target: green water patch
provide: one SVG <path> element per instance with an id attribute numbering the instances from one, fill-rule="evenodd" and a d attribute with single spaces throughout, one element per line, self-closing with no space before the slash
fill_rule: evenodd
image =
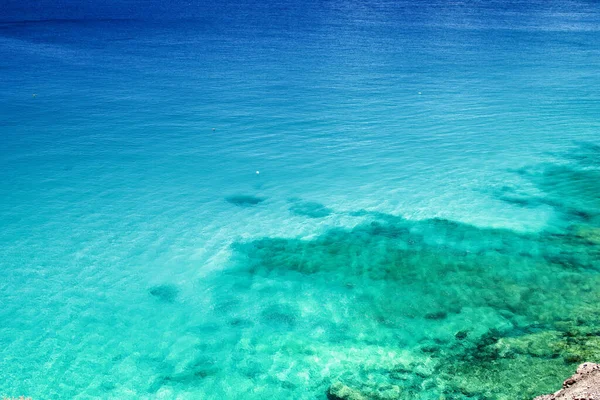
<path id="1" fill-rule="evenodd" d="M 462 394 L 470 398 L 532 399 L 543 392 L 550 392 L 558 390 L 561 381 L 572 373 L 576 365 L 589 359 L 598 359 L 600 352 L 598 334 L 596 330 L 587 333 L 576 331 L 558 331 L 550 328 L 512 337 L 511 331 L 486 335 L 477 342 L 468 343 L 462 352 L 447 351 L 454 357 L 452 362 L 443 362 L 437 370 L 438 376 L 444 383 L 444 391 L 450 398 L 454 398 L 454 394 Z M 446 354 L 441 360 L 449 359 Z"/>
<path id="2" fill-rule="evenodd" d="M 249 195 L 232 195 L 234 196 L 229 196 L 225 198 L 226 201 L 237 206 L 243 207 L 254 206 L 259 204 L 265 201 L 265 198 L 258 197 Z"/>
<path id="3" fill-rule="evenodd" d="M 310 372 L 306 388 L 320 392 L 322 398 L 451 399 L 530 399 L 544 392 L 554 392 L 579 362 L 600 360 L 600 191 L 600 173 L 590 154 L 569 158 L 557 165 L 541 165 L 520 172 L 538 188 L 534 196 L 511 188 L 502 190 L 503 200 L 522 207 L 548 206 L 554 208 L 558 223 L 546 231 L 527 233 L 480 227 L 443 219 L 411 221 L 402 217 L 360 210 L 350 214 L 363 221 L 351 229 L 333 228 L 314 238 L 266 238 L 236 243 L 228 280 L 247 283 L 236 290 L 256 291 L 257 298 L 271 298 L 278 306 L 264 302 L 255 304 L 258 323 L 263 332 L 271 332 L 275 348 L 286 348 L 286 361 Z M 321 299 L 321 309 L 314 305 L 315 296 Z M 327 374 L 317 374 L 327 364 Z M 592 146 L 585 151 L 600 150 Z"/>
<path id="4" fill-rule="evenodd" d="M 527 232 L 480 227 L 440 218 L 416 221 L 392 215 L 362 210 L 347 213 L 357 223 L 350 228 L 331 228 L 312 238 L 268 237 L 233 243 L 230 265 L 200 282 L 205 309 L 199 309 L 207 323 L 185 328 L 185 343 L 189 343 L 184 356 L 159 354 L 152 364 L 159 376 L 148 390 L 153 395 L 166 387 L 175 391 L 190 386 L 206 393 L 220 393 L 221 397 L 335 399 L 474 399 L 523 400 L 558 390 L 562 381 L 583 361 L 600 361 L 600 208 L 596 207 L 597 193 L 589 189 L 596 173 L 590 156 L 582 157 L 584 164 L 575 157 L 555 165 L 536 166 L 523 173 L 536 190 L 531 192 L 515 187 L 502 190 L 503 195 L 521 198 L 511 204 L 522 207 L 548 206 L 555 210 L 555 220 L 545 231 Z"/>
<path id="5" fill-rule="evenodd" d="M 329 291 L 347 291 L 351 304 L 343 319 L 326 325 L 325 331 L 343 329 L 345 335 L 324 335 L 322 341 L 337 345 L 341 342 L 349 346 L 382 346 L 394 349 L 413 349 L 415 356 L 435 365 L 426 373 L 417 373 L 409 369 L 399 374 L 397 365 L 375 367 L 362 375 L 351 371 L 340 372 L 336 380 L 369 398 L 374 398 L 373 378 L 380 387 L 398 387 L 406 398 L 438 398 L 443 395 L 447 398 L 526 399 L 541 393 L 556 390 L 556 386 L 578 362 L 600 360 L 600 295 L 597 290 L 600 285 L 600 248 L 596 227 L 575 225 L 563 232 L 519 233 L 508 230 L 483 228 L 441 219 L 410 221 L 395 216 L 362 212 L 367 221 L 351 229 L 331 229 L 315 239 L 267 238 L 234 244 L 238 274 L 249 274 L 256 281 L 266 280 L 284 285 L 291 280 L 305 281 L 307 286 L 321 288 L 325 297 Z M 299 317 L 274 312 L 269 317 L 273 323 L 293 331 L 299 323 Z M 300 302 L 304 292 L 295 293 Z"/>

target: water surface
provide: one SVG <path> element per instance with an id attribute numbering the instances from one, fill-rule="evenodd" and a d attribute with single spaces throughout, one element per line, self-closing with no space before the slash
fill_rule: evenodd
<path id="1" fill-rule="evenodd" d="M 292 2 L 286 0 L 257 4 L 226 2 L 216 8 L 202 3 L 164 5 L 65 3 L 58 6 L 9 2 L 0 19 L 0 261 L 0 395 L 40 398 L 175 399 L 325 399 L 328 391 L 351 390 L 368 399 L 525 399 L 556 390 L 579 362 L 600 360 L 600 208 L 599 71 L 600 8 L 592 2 L 390 2 Z"/>

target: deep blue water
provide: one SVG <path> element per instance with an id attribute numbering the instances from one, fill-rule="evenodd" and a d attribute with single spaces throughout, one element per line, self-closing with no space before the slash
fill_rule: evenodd
<path id="1" fill-rule="evenodd" d="M 0 17 L 0 395 L 40 398 L 324 399 L 331 384 L 339 381 L 371 399 L 515 399 L 553 390 L 578 361 L 600 361 L 600 342 L 572 344 L 563 337 L 577 326 L 583 336 L 600 329 L 595 284 L 600 282 L 600 200 L 597 189 L 600 148 L 600 5 L 591 1 L 464 2 L 348 1 L 186 3 L 132 2 L 5 2 Z M 585 300 L 573 294 L 587 289 Z"/>

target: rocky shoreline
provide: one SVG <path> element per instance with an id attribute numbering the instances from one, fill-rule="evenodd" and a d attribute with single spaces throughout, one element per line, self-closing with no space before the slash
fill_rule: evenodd
<path id="1" fill-rule="evenodd" d="M 600 364 L 590 363 L 583 363 L 577 369 L 576 373 L 564 381 L 562 389 L 553 394 L 538 396 L 533 400 L 600 400 Z M 398 400 L 402 398 L 399 387 L 391 385 L 384 388 L 369 388 L 365 390 L 356 389 L 337 381 L 330 386 L 327 392 L 327 396 L 328 400 Z"/>
<path id="2" fill-rule="evenodd" d="M 600 364 L 588 363 L 583 363 L 578 368 L 574 375 L 564 381 L 562 389 L 553 394 L 545 395 L 537 397 L 533 400 L 600 400 Z"/>

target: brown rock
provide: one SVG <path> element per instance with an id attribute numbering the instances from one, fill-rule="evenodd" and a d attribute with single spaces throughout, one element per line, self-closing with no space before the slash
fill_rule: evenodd
<path id="1" fill-rule="evenodd" d="M 583 363 L 578 368 L 576 373 L 571 377 L 564 381 L 562 389 L 553 394 L 536 397 L 534 400 L 600 400 L 600 364 L 588 363 Z"/>

